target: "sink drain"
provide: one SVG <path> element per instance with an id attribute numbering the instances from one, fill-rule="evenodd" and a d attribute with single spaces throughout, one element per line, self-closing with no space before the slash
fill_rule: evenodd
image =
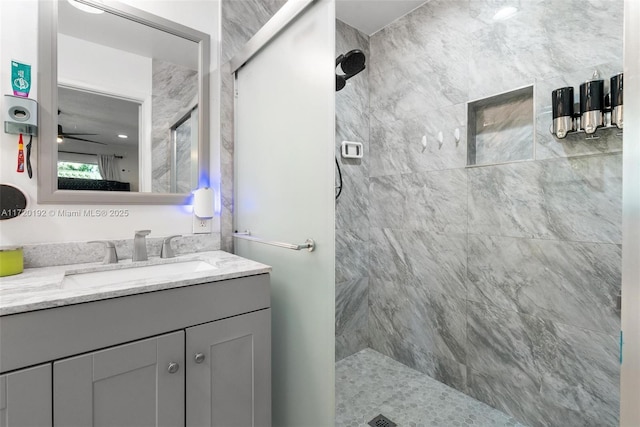
<path id="1" fill-rule="evenodd" d="M 370 421 L 368 424 L 369 425 L 373 427 L 396 427 L 397 425 L 393 422 L 381 414 L 380 414 Z"/>

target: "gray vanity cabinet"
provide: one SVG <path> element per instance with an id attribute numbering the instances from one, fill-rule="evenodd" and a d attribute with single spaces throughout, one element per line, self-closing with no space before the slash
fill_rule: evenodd
<path id="1" fill-rule="evenodd" d="M 15 314 L 0 317 L 0 417 L 0 427 L 85 427 L 95 426 L 142 427 L 271 426 L 271 322 L 269 274 L 259 274 L 206 283 Z"/>
<path id="2" fill-rule="evenodd" d="M 186 349 L 187 359 L 186 381 L 187 413 L 186 422 L 188 427 L 253 427 L 271 425 L 271 364 L 270 331 L 271 327 L 270 308 L 193 327 L 186 329 Z"/>
<path id="3" fill-rule="evenodd" d="M 184 332 L 180 331 L 55 362 L 53 366 L 54 378 L 54 425 L 68 427 L 79 426 L 165 426 L 178 427 L 184 425 Z"/>
<path id="4" fill-rule="evenodd" d="M 6 374 L 0 376 L 0 427 L 26 426 L 33 427 L 52 427 L 51 417 L 52 409 L 52 385 L 51 364 L 45 364 L 35 367 L 21 370 Z"/>

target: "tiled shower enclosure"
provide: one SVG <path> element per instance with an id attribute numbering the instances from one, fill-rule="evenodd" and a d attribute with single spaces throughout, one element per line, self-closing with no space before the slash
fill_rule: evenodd
<path id="1" fill-rule="evenodd" d="M 622 138 L 612 130 L 598 132 L 599 139 L 589 140 L 579 133 L 558 141 L 550 135 L 552 89 L 578 85 L 596 73 L 605 80 L 622 70 L 622 0 L 432 0 L 370 37 L 338 21 L 336 55 L 358 47 L 367 53 L 367 69 L 336 94 L 336 154 L 343 139 L 365 143 L 364 158 L 360 161 L 340 159 L 345 187 L 336 207 L 336 353 L 339 360 L 368 346 L 507 413 L 526 425 L 611 426 L 618 425 L 619 387 L 618 335 L 620 327 L 615 302 L 621 282 L 621 192 Z M 531 147 L 531 152 L 467 167 L 467 103 L 533 85 L 533 131 L 512 138 L 512 146 Z M 494 20 L 495 11 L 504 6 L 514 6 L 519 10 L 507 20 Z M 517 116 L 505 124 L 504 133 L 522 117 Z"/>

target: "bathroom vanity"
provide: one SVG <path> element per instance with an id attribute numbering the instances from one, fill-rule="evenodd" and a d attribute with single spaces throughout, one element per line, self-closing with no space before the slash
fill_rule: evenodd
<path id="1" fill-rule="evenodd" d="M 269 267 L 224 252 L 214 251 L 173 258 L 177 272 L 186 262 L 192 270 L 175 275 L 136 277 L 134 265 L 121 263 L 114 266 L 83 265 L 28 269 L 21 275 L 0 280 L 0 426 L 12 427 L 118 425 L 161 426 L 268 426 L 271 422 L 270 298 Z M 83 277 L 96 278 L 130 270 L 132 279 L 114 283 L 94 281 L 79 287 Z M 141 266 L 153 273 L 154 265 L 167 269 L 167 264 L 152 260 Z M 213 268 L 193 268 L 198 263 L 206 264 Z"/>

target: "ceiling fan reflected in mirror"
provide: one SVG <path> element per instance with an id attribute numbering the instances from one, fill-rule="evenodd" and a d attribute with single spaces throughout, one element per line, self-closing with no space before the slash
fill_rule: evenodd
<path id="1" fill-rule="evenodd" d="M 103 145 L 108 145 L 108 144 L 101 142 L 96 141 L 78 137 L 81 136 L 94 136 L 99 134 L 91 133 L 70 133 L 64 132 L 62 125 L 58 124 L 57 127 L 57 143 L 63 143 L 65 139 L 75 140 Z M 58 116 L 62 112 L 58 109 Z"/>
<path id="2" fill-rule="evenodd" d="M 66 139 L 75 140 L 92 143 L 103 145 L 108 145 L 104 143 L 87 139 L 78 137 L 79 136 L 92 136 L 98 134 L 82 133 L 68 133 L 64 132 L 62 126 L 58 125 L 57 143 L 62 143 Z"/>

